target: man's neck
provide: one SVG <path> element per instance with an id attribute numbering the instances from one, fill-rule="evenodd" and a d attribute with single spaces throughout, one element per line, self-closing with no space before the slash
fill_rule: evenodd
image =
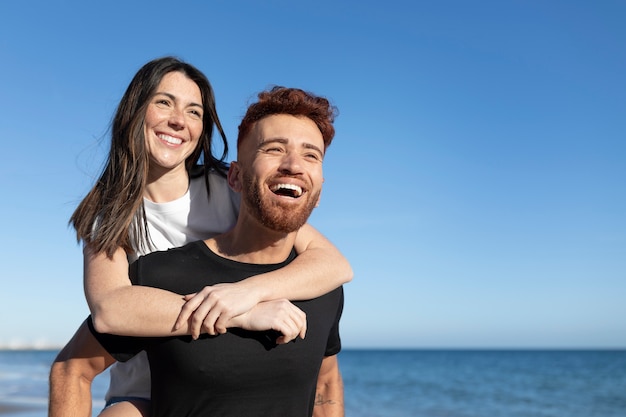
<path id="1" fill-rule="evenodd" d="M 227 232 L 206 240 L 205 242 L 211 250 L 222 257 L 241 262 L 259 264 L 273 264 L 283 262 L 290 254 L 295 242 L 296 232 L 288 233 L 273 231 L 261 225 L 255 221 L 244 221 L 243 216 L 240 212 L 240 217 L 234 228 Z"/>

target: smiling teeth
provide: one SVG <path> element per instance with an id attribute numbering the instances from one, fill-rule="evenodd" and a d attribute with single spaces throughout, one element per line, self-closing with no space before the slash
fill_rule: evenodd
<path id="1" fill-rule="evenodd" d="M 294 191 L 294 196 L 299 198 L 302 194 L 302 188 L 296 185 L 292 184 L 276 184 L 271 187 L 271 190 L 274 192 L 278 191 L 282 189 L 285 189 Z"/>
<path id="2" fill-rule="evenodd" d="M 168 135 L 163 134 L 159 134 L 158 137 L 163 140 L 171 144 L 177 145 L 182 143 L 182 140 L 178 138 L 173 137 Z"/>

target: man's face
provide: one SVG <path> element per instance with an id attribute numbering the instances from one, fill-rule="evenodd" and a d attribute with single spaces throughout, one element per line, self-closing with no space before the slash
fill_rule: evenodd
<path id="1" fill-rule="evenodd" d="M 243 141 L 238 151 L 238 161 L 231 164 L 229 179 L 234 189 L 242 192 L 242 199 L 250 213 L 265 226 L 273 230 L 286 233 L 295 231 L 305 224 L 310 214 L 319 201 L 323 179 L 322 164 L 324 153 L 323 136 L 313 121 L 307 118 L 280 114 L 266 117 L 257 122 Z"/>

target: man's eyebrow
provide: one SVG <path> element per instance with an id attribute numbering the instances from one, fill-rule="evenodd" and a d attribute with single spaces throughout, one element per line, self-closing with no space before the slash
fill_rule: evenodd
<path id="1" fill-rule="evenodd" d="M 274 138 L 268 138 L 263 140 L 260 144 L 261 146 L 267 144 L 277 143 L 284 144 L 288 143 L 288 139 L 281 137 L 276 137 Z"/>
<path id="2" fill-rule="evenodd" d="M 305 148 L 314 150 L 318 152 L 322 155 L 324 155 L 324 151 L 317 146 L 309 143 L 304 143 L 303 146 Z"/>
<path id="3" fill-rule="evenodd" d="M 177 100 L 176 96 L 172 94 L 167 92 L 162 92 L 158 91 L 155 93 L 155 97 L 157 95 L 164 95 L 171 99 L 172 100 L 176 101 Z M 203 105 L 198 103 L 192 102 L 187 106 L 196 106 L 202 108 L 203 108 Z"/>
<path id="4" fill-rule="evenodd" d="M 287 138 L 280 137 L 277 137 L 273 138 L 269 138 L 264 140 L 258 145 L 262 146 L 273 143 L 287 144 L 290 140 Z M 324 151 L 317 146 L 313 144 L 309 143 L 306 143 L 302 144 L 302 148 L 313 150 L 319 152 L 322 156 L 324 155 Z"/>

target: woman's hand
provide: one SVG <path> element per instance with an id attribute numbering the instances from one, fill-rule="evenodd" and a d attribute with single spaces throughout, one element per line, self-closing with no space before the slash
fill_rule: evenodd
<path id="1" fill-rule="evenodd" d="M 222 334 L 226 332 L 228 327 L 240 327 L 238 326 L 230 326 L 229 322 L 235 317 L 248 312 L 254 308 L 261 300 L 253 285 L 249 285 L 245 280 L 237 283 L 222 283 L 204 287 L 201 291 L 184 296 L 185 303 L 175 323 L 176 330 L 189 322 L 192 338 L 197 339 L 201 333 L 205 332 L 211 335 Z"/>
<path id="2" fill-rule="evenodd" d="M 278 344 L 287 343 L 299 336 L 304 339 L 306 332 L 306 315 L 297 307 L 287 300 L 283 299 L 258 303 L 259 298 L 251 287 L 246 285 L 245 280 L 237 283 L 224 283 L 206 287 L 197 293 L 184 296 L 186 301 L 176 322 L 176 328 L 181 327 L 188 321 L 192 337 L 196 340 L 202 332 L 213 335 L 226 333 L 228 327 L 237 327 L 252 331 L 275 330 L 283 334 L 276 340 Z"/>
<path id="3" fill-rule="evenodd" d="M 285 344 L 299 336 L 304 339 L 307 328 L 306 315 L 303 311 L 286 299 L 263 302 L 258 304 L 251 310 L 234 318 L 229 325 L 229 327 L 239 327 L 248 330 L 257 331 L 274 330 L 282 334 L 274 341 L 278 344 Z"/>

